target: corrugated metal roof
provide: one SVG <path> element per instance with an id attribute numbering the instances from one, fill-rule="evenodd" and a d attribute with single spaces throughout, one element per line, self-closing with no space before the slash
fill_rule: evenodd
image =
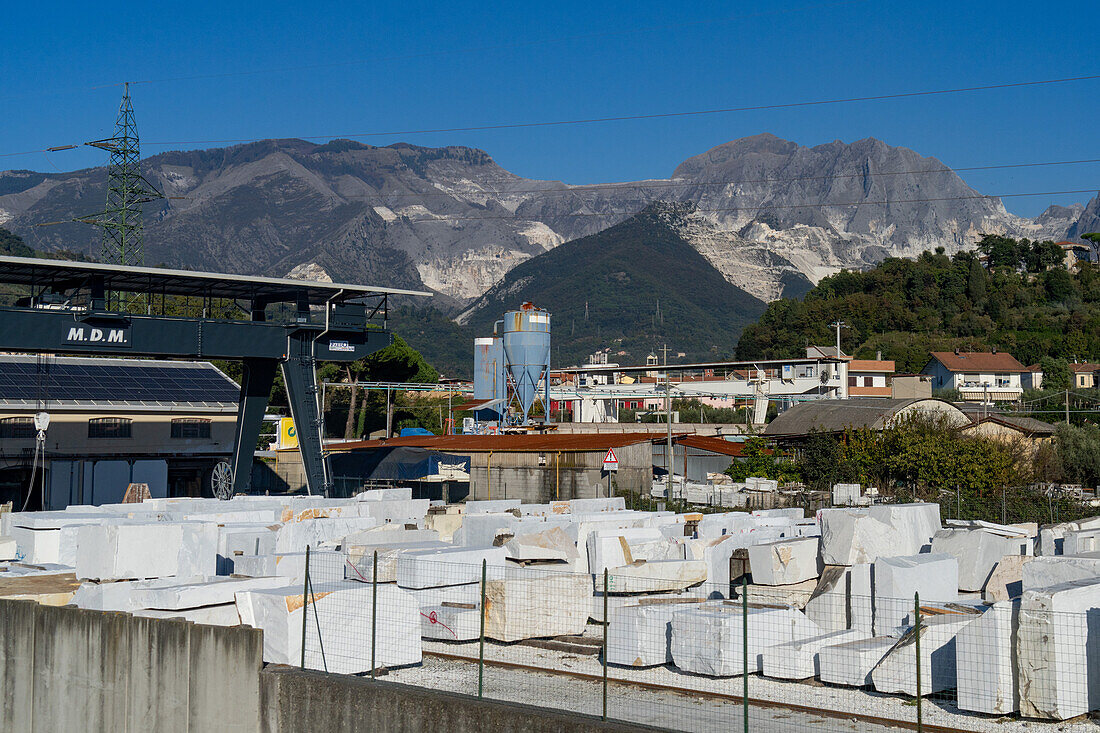
<path id="1" fill-rule="evenodd" d="M 969 425 L 963 426 L 963 430 L 974 427 L 985 422 L 992 422 L 1016 429 L 1030 435 L 1054 435 L 1057 429 L 1054 425 L 1032 418 L 1006 415 L 1002 414 L 994 414 L 978 419 Z"/>
<path id="2" fill-rule="evenodd" d="M 725 440 L 719 437 L 694 435 L 687 435 L 674 439 L 677 444 L 733 457 L 740 457 L 743 453 L 744 443 Z"/>
<path id="3" fill-rule="evenodd" d="M 878 398 L 857 398 L 845 400 L 820 400 L 799 404 L 775 418 L 765 429 L 764 433 L 769 436 L 797 436 L 806 435 L 813 431 L 840 432 L 848 428 L 882 430 L 899 411 L 918 403 L 936 403 L 936 409 L 956 412 L 959 423 L 969 421 L 957 407 L 943 400 L 924 398 L 894 399 Z"/>
<path id="4" fill-rule="evenodd" d="M 556 434 L 541 435 L 461 435 L 439 436 L 412 436 L 344 443 L 328 446 L 330 450 L 340 451 L 386 447 L 416 447 L 463 453 L 495 451 L 515 451 L 519 452 L 544 451 L 593 452 L 654 441 L 653 433 Z"/>

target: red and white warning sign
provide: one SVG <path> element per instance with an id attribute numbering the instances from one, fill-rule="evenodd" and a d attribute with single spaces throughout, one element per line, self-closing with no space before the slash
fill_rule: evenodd
<path id="1" fill-rule="evenodd" d="M 603 471 L 617 471 L 619 464 L 618 459 L 613 449 L 614 448 L 609 448 L 603 462 Z"/>

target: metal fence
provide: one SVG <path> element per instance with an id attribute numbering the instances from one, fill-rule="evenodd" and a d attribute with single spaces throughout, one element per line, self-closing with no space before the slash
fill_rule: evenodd
<path id="1" fill-rule="evenodd" d="M 817 581 L 784 586 L 749 584 L 747 575 L 726 583 L 692 583 L 693 566 L 652 560 L 590 574 L 566 572 L 567 564 L 521 566 L 493 557 L 477 562 L 445 562 L 428 551 L 352 548 L 308 552 L 299 619 L 302 667 L 365 676 L 675 730 L 696 731 L 879 730 L 1096 730 L 1082 715 L 1100 708 L 1100 611 L 1067 612 L 1088 589 L 1036 594 L 990 604 L 969 598 L 935 601 L 912 597 L 893 598 L 871 592 L 870 575 L 855 568 L 831 567 Z"/>

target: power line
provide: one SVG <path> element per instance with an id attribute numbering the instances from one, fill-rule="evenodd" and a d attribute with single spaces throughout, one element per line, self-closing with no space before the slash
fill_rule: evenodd
<path id="1" fill-rule="evenodd" d="M 965 87 L 817 100 L 723 108 L 602 117 L 516 123 L 506 123 L 444 128 L 415 129 L 330 135 L 288 136 L 256 138 L 172 141 L 151 142 L 145 144 L 160 146 L 200 144 L 219 144 L 252 142 L 268 139 L 284 139 L 288 137 L 306 140 L 325 139 L 350 139 L 369 137 L 536 128 L 588 124 L 712 115 L 751 111 L 758 111 L 919 97 L 1057 84 L 1100 79 L 1100 74 L 1081 76 Z"/>
<path id="2" fill-rule="evenodd" d="M 1085 193 L 1094 193 L 1099 189 L 1088 189 L 982 195 L 866 201 L 834 202 L 707 208 L 695 208 L 695 212 L 709 213 L 743 211 L 755 212 L 790 209 L 881 205 L 911 203 L 927 203 L 945 201 L 1012 198 L 1018 197 L 1045 196 Z M 531 219 L 512 215 L 472 216 L 449 216 L 432 214 L 430 218 L 416 219 L 407 219 L 412 224 L 460 221 L 506 219 L 510 220 L 527 221 Z M 634 211 L 624 212 L 573 212 L 556 214 L 554 218 L 563 218 L 632 216 L 640 212 Z"/>
<path id="3" fill-rule="evenodd" d="M 1082 76 L 941 89 L 782 103 L 710 109 L 547 121 L 490 124 L 460 127 L 415 129 L 318 135 L 287 135 L 258 137 L 144 142 L 146 146 L 166 147 L 183 145 L 238 144 L 278 139 L 325 140 L 429 134 L 551 127 L 713 115 L 752 111 L 759 111 L 932 96 L 1069 83 L 1100 79 L 1100 74 Z M 0 158 L 41 153 L 70 146 L 63 145 L 20 152 L 0 153 Z"/>

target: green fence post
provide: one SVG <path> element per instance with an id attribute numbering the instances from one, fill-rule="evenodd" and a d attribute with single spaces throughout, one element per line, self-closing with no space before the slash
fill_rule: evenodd
<path id="1" fill-rule="evenodd" d="M 483 694 L 484 652 L 485 638 L 486 606 L 487 559 L 483 559 L 481 585 L 481 612 L 479 646 L 478 690 L 478 697 L 481 698 Z"/>
<path id="2" fill-rule="evenodd" d="M 603 683 L 602 696 L 603 696 L 602 719 L 607 720 L 608 664 L 608 635 L 609 619 L 608 615 L 609 575 L 608 569 L 605 567 L 604 571 L 603 594 L 603 666 L 602 672 L 603 674 L 602 685 Z"/>
<path id="3" fill-rule="evenodd" d="M 376 676 L 376 647 L 377 625 L 377 598 L 378 552 L 376 549 L 373 554 L 372 585 L 372 615 L 371 638 L 371 676 L 373 680 Z"/>
<path id="4" fill-rule="evenodd" d="M 915 644 L 917 665 L 916 670 L 916 688 L 917 732 L 922 733 L 923 728 L 922 721 L 921 673 L 920 632 L 920 623 L 921 619 L 919 601 L 919 592 L 915 592 L 914 597 Z"/>
<path id="5" fill-rule="evenodd" d="M 302 604 L 303 616 L 301 650 L 301 668 L 305 670 L 306 662 L 306 635 L 308 615 L 308 602 L 310 551 L 309 545 L 307 545 L 306 550 Z"/>
<path id="6" fill-rule="evenodd" d="M 747 626 L 748 616 L 748 588 L 747 575 L 742 574 L 742 603 L 743 649 L 743 717 L 744 733 L 749 733 L 749 701 L 748 678 L 748 630 Z"/>

